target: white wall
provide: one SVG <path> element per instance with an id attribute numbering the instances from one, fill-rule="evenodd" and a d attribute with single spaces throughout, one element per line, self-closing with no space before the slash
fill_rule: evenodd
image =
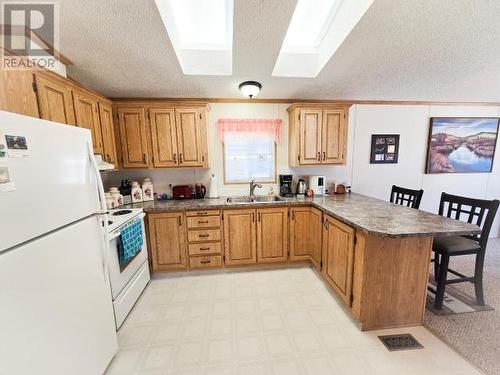
<path id="1" fill-rule="evenodd" d="M 223 172 L 222 146 L 217 138 L 216 129 L 217 118 L 279 118 L 283 120 L 283 141 L 277 151 L 277 174 L 291 173 L 295 176 L 312 175 L 325 175 L 328 182 L 344 182 L 353 185 L 353 191 L 386 200 L 388 200 L 391 186 L 395 184 L 417 189 L 425 189 L 421 209 L 436 213 L 441 192 L 445 191 L 454 194 L 490 199 L 500 199 L 500 145 L 496 150 L 493 172 L 480 174 L 448 174 L 426 175 L 425 170 L 427 142 L 429 127 L 429 118 L 436 116 L 500 116 L 500 107 L 473 106 L 469 107 L 456 106 L 398 105 L 354 105 L 350 111 L 347 162 L 346 166 L 329 166 L 288 168 L 288 114 L 286 110 L 289 104 L 212 104 L 209 119 L 209 140 L 211 169 L 207 170 L 149 170 L 106 172 L 104 178 L 106 187 L 117 185 L 122 178 L 140 180 L 144 177 L 152 177 L 157 192 L 168 192 L 168 185 L 199 182 L 208 184 L 210 173 L 215 173 L 219 182 L 219 195 L 248 195 L 248 185 L 223 185 Z M 370 156 L 371 134 L 400 134 L 399 162 L 395 164 L 369 164 Z M 496 237 L 500 236 L 500 213 L 492 230 L 492 235 Z M 256 193 L 267 194 L 271 185 L 277 193 L 277 184 L 266 184 L 263 189 L 257 189 Z"/>

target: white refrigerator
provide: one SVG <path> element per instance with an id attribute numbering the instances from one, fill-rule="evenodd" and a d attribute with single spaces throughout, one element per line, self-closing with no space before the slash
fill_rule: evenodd
<path id="1" fill-rule="evenodd" d="M 11 375 L 68 375 L 99 375 L 103 373 L 118 349 L 107 264 L 107 218 L 102 183 L 93 155 L 90 130 L 0 111 L 0 374 Z"/>

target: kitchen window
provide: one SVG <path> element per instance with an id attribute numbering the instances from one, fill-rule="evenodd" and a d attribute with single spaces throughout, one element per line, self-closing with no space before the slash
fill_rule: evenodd
<path id="1" fill-rule="evenodd" d="M 281 120 L 241 120 L 219 119 L 218 123 L 219 129 L 219 137 L 223 144 L 224 170 L 224 183 L 228 184 L 247 183 L 254 179 L 258 182 L 265 182 L 272 183 L 276 182 L 276 158 L 277 144 L 281 139 Z"/>

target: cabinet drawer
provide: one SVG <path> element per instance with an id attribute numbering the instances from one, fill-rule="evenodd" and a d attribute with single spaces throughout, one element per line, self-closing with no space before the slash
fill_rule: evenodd
<path id="1" fill-rule="evenodd" d="M 205 241 L 203 242 L 220 241 L 221 239 L 221 233 L 220 229 L 215 229 L 213 230 L 199 230 L 189 231 L 188 234 L 188 241 L 191 242 L 200 242 Z"/>
<path id="2" fill-rule="evenodd" d="M 222 256 L 218 255 L 213 256 L 190 257 L 189 262 L 190 269 L 191 268 L 196 268 L 217 267 L 221 267 L 222 265 Z"/>
<path id="3" fill-rule="evenodd" d="M 219 242 L 215 242 L 213 243 L 191 244 L 189 244 L 189 255 L 200 255 L 217 253 L 221 254 L 221 243 Z"/>
<path id="4" fill-rule="evenodd" d="M 188 228 L 199 228 L 216 227 L 220 227 L 221 222 L 220 217 L 221 216 L 213 216 L 201 217 L 195 216 L 197 217 L 188 217 L 187 220 L 187 224 Z"/>
<path id="5" fill-rule="evenodd" d="M 187 217 L 200 216 L 219 216 L 220 214 L 220 210 L 199 210 L 195 211 L 186 211 L 186 215 Z"/>

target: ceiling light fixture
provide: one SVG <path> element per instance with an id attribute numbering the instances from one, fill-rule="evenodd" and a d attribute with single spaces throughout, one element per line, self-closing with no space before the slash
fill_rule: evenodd
<path id="1" fill-rule="evenodd" d="M 241 92 L 244 96 L 248 96 L 251 99 L 259 94 L 260 90 L 262 89 L 262 85 L 258 82 L 254 81 L 244 81 L 246 82 L 242 82 L 239 86 L 239 88 Z"/>

